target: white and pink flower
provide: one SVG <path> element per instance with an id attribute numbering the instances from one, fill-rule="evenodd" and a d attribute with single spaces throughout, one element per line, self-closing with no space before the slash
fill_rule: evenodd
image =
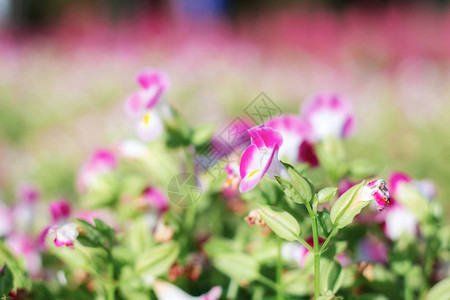
<path id="1" fill-rule="evenodd" d="M 318 165 L 318 160 L 315 154 L 313 146 L 309 141 L 311 137 L 311 127 L 297 115 L 283 115 L 271 119 L 265 122 L 265 125 L 278 131 L 282 135 L 283 143 L 280 147 L 279 154 L 281 158 L 285 158 L 294 163 L 308 163 L 313 167 Z"/>
<path id="2" fill-rule="evenodd" d="M 351 106 L 349 102 L 336 94 L 325 93 L 321 93 L 314 96 L 305 102 L 302 108 L 302 114 L 312 131 L 312 138 L 315 143 L 323 140 L 328 137 L 346 138 L 352 134 L 354 129 L 354 118 Z"/>
<path id="3" fill-rule="evenodd" d="M 25 258 L 26 268 L 28 273 L 34 276 L 38 275 L 42 268 L 42 261 L 41 256 L 39 252 L 36 247 L 34 238 L 28 235 L 23 234 L 15 232 L 13 232 L 5 238 L 5 242 L 9 249 L 18 257 L 22 256 Z"/>
<path id="4" fill-rule="evenodd" d="M 281 255 L 284 260 L 289 261 L 295 262 L 300 268 L 304 268 L 306 261 L 307 256 L 310 252 L 307 247 L 297 242 L 289 242 L 283 244 L 281 248 Z M 312 236 L 304 240 L 312 247 L 314 247 L 313 237 Z M 324 241 L 325 240 L 319 237 L 319 245 L 323 244 Z"/>
<path id="5" fill-rule="evenodd" d="M 389 188 L 392 194 L 392 202 L 390 206 L 386 211 L 384 218 L 384 224 L 383 228 L 386 236 L 392 240 L 398 240 L 402 235 L 415 236 L 418 234 L 418 219 L 412 212 L 399 202 L 394 199 L 398 196 L 400 191 L 399 186 L 402 184 L 413 184 L 413 180 L 406 174 L 398 172 L 393 172 L 389 179 Z"/>
<path id="6" fill-rule="evenodd" d="M 14 220 L 13 213 L 12 209 L 0 201 L 0 237 L 4 236 L 8 234 L 13 230 L 14 226 Z"/>
<path id="7" fill-rule="evenodd" d="M 48 236 L 53 239 L 54 243 L 56 247 L 61 247 L 65 246 L 71 249 L 74 249 L 73 244 L 76 238 L 78 237 L 79 233 L 79 228 L 78 224 L 74 223 L 68 223 L 64 225 L 63 226 L 51 228 L 48 232 Z"/>
<path id="8" fill-rule="evenodd" d="M 362 201 L 370 201 L 374 199 L 377 205 L 377 209 L 380 213 L 390 202 L 390 196 L 389 191 L 387 188 L 386 183 L 383 179 L 380 179 L 369 182 L 366 186 L 363 187 L 362 196 Z"/>
<path id="9" fill-rule="evenodd" d="M 170 81 L 168 75 L 164 72 L 160 70 L 145 70 L 138 74 L 137 81 L 142 89 L 135 93 L 128 98 L 125 104 L 125 109 L 129 116 L 137 120 L 136 129 L 138 136 L 144 141 L 148 142 L 154 140 L 162 134 L 164 127 L 163 123 L 157 108 L 159 101 L 164 93 L 170 88 Z"/>
<path id="10" fill-rule="evenodd" d="M 159 280 L 155 280 L 153 287 L 157 297 L 160 300 L 175 300 L 173 299 L 182 300 L 215 300 L 219 299 L 222 293 L 222 289 L 219 285 L 214 287 L 207 293 L 196 297 L 188 294 L 178 287 L 168 282 Z"/>
<path id="11" fill-rule="evenodd" d="M 255 187 L 264 175 L 273 180 L 277 176 L 289 178 L 287 171 L 278 158 L 278 153 L 279 149 L 283 143 L 283 139 L 280 133 L 271 128 L 261 125 L 249 129 L 248 132 L 251 138 L 251 145 L 247 147 L 242 157 L 240 165 L 240 173 L 242 180 L 239 187 L 241 193 L 249 191 Z"/>

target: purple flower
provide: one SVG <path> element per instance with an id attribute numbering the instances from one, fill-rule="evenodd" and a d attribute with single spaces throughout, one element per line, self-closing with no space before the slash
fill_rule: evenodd
<path id="1" fill-rule="evenodd" d="M 249 191 L 255 187 L 264 175 L 274 180 L 274 176 L 289 177 L 287 171 L 278 159 L 278 153 L 279 149 L 283 143 L 283 139 L 280 133 L 271 128 L 261 125 L 252 128 L 248 130 L 251 140 L 251 145 L 247 147 L 242 157 L 240 165 L 240 173 L 242 180 L 239 187 L 241 193 Z"/>
<path id="2" fill-rule="evenodd" d="M 387 261 L 388 251 L 387 247 L 380 241 L 374 238 L 369 237 L 361 241 L 358 247 L 358 261 L 362 261 L 378 263 L 384 263 Z"/>
<path id="3" fill-rule="evenodd" d="M 345 138 L 352 134 L 354 127 L 354 118 L 351 106 L 349 102 L 336 94 L 322 93 L 314 96 L 305 102 L 302 108 L 302 115 L 311 128 L 313 141 L 317 142 L 329 137 Z"/>

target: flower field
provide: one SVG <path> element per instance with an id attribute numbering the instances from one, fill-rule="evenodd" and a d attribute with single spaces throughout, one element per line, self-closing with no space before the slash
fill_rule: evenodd
<path id="1" fill-rule="evenodd" d="M 57 24 L 42 30 L 17 31 L 0 26 L 0 242 L 0 299 L 256 299 L 450 300 L 450 240 L 449 213 L 450 91 L 450 11 L 411 7 L 374 10 L 350 9 L 340 14 L 325 10 L 283 10 L 226 20 L 149 17 L 143 13 L 114 23 L 106 17 L 94 17 L 81 10 L 67 13 Z"/>

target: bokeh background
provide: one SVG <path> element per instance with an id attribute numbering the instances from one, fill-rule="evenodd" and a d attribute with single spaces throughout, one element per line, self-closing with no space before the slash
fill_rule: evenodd
<path id="1" fill-rule="evenodd" d="M 382 176 L 393 170 L 403 170 L 418 179 L 429 178 L 439 186 L 439 199 L 450 212 L 450 79 L 450 7 L 447 1 L 346 1 L 342 0 L 300 1 L 174 0 L 170 1 L 118 0 L 92 0 L 76 1 L 54 0 L 0 0 L 0 190 L 4 199 L 12 199 L 16 184 L 31 181 L 40 185 L 46 198 L 75 197 L 74 180 L 79 164 L 97 147 L 113 147 L 118 140 L 135 135 L 123 111 L 124 100 L 136 89 L 135 76 L 142 69 L 152 67 L 162 68 L 170 74 L 173 83 L 167 97 L 194 125 L 213 121 L 219 130 L 236 117 L 244 114 L 243 110 L 260 92 L 264 92 L 286 113 L 297 113 L 302 102 L 315 93 L 322 91 L 334 91 L 346 96 L 354 105 L 359 129 L 347 145 L 351 157 L 374 160 Z"/>

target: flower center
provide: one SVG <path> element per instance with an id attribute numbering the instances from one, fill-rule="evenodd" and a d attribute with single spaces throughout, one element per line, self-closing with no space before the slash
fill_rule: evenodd
<path id="1" fill-rule="evenodd" d="M 256 170 L 252 172 L 248 175 L 248 178 L 250 178 L 256 174 L 256 173 L 260 171 L 261 170 Z"/>

